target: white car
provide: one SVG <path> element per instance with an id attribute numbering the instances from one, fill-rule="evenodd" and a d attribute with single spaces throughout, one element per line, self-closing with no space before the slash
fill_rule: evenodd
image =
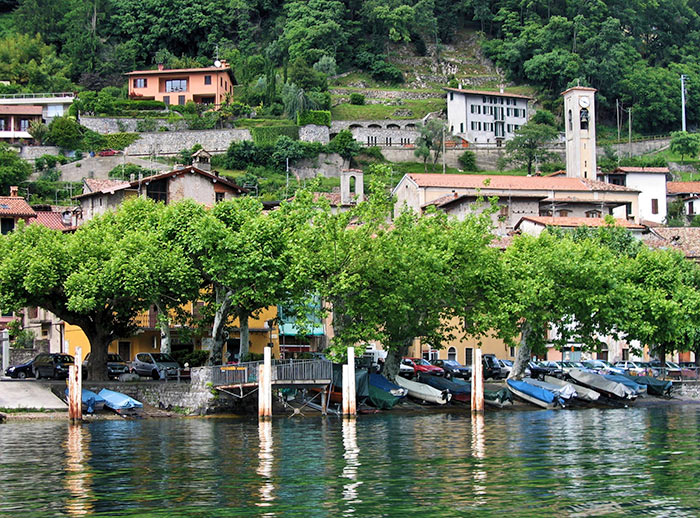
<path id="1" fill-rule="evenodd" d="M 619 361 L 614 364 L 615 367 L 622 369 L 626 372 L 633 375 L 645 375 L 646 371 L 645 369 L 639 366 L 635 363 L 631 361 Z"/>

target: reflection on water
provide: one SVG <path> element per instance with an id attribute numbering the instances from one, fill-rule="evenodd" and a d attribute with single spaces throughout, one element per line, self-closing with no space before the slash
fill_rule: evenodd
<path id="1" fill-rule="evenodd" d="M 67 438 L 65 442 L 66 456 L 66 474 L 64 478 L 64 482 L 69 495 L 66 501 L 66 512 L 71 516 L 85 516 L 92 512 L 91 480 L 92 476 L 87 464 L 90 457 L 89 443 L 90 439 L 90 432 L 88 428 L 78 424 L 69 424 Z"/>
<path id="2" fill-rule="evenodd" d="M 56 516 L 211 517 L 304 517 L 370 516 L 405 517 L 419 512 L 438 517 L 487 516 L 625 516 L 680 517 L 700 515 L 700 405 L 652 409 L 508 412 L 435 414 L 418 416 L 376 415 L 347 420 L 332 418 L 276 419 L 262 423 L 249 419 L 208 419 L 107 421 L 71 426 L 66 422 L 13 422 L 0 426 L 0 516 L 52 517 Z"/>

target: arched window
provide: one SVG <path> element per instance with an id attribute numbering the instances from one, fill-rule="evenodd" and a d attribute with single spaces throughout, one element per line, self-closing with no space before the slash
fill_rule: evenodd
<path id="1" fill-rule="evenodd" d="M 572 110 L 569 110 L 568 113 L 568 120 L 569 130 L 572 131 L 573 129 L 573 123 Z"/>
<path id="2" fill-rule="evenodd" d="M 454 347 L 450 347 L 448 350 L 448 360 L 455 361 L 456 359 L 456 348 Z"/>

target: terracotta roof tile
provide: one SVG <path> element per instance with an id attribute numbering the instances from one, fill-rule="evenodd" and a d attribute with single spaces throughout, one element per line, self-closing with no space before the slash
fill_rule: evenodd
<path id="1" fill-rule="evenodd" d="M 541 224 L 547 226 L 570 227 L 579 227 L 583 226 L 594 227 L 600 227 L 608 225 L 607 221 L 603 218 L 568 217 L 555 217 L 533 216 L 525 216 L 515 225 L 516 230 L 522 222 L 526 220 Z M 630 229 L 643 229 L 647 227 L 634 223 L 621 218 L 615 218 L 615 225 Z"/>
<path id="2" fill-rule="evenodd" d="M 668 247 L 682 251 L 688 257 L 696 258 L 700 256 L 700 228 L 696 227 L 661 227 L 657 228 L 653 228 L 652 232 L 661 242 L 650 240 L 648 244 L 657 248 L 661 248 Z"/>
<path id="3" fill-rule="evenodd" d="M 60 212 L 38 211 L 37 210 L 36 217 L 30 220 L 30 224 L 38 224 L 55 230 L 66 231 L 74 230 L 76 228 L 71 225 L 64 225 L 62 215 Z"/>
<path id="4" fill-rule="evenodd" d="M 0 105 L 0 115 L 42 115 L 42 106 L 34 105 Z"/>
<path id="5" fill-rule="evenodd" d="M 700 181 L 692 181 L 690 182 L 667 182 L 667 192 L 670 194 L 697 193 L 700 193 Z"/>
<path id="6" fill-rule="evenodd" d="M 667 174 L 670 172 L 668 167 L 632 167 L 622 166 L 614 169 L 613 172 L 630 173 L 662 173 Z"/>
<path id="7" fill-rule="evenodd" d="M 136 70 L 123 74 L 127 76 L 134 75 L 151 75 L 158 74 L 163 75 L 183 73 L 217 72 L 227 72 L 232 73 L 231 68 L 229 67 L 205 67 L 201 68 L 192 68 L 174 69 L 152 70 Z"/>
<path id="8" fill-rule="evenodd" d="M 585 191 L 605 191 L 640 192 L 630 188 L 598 181 L 580 178 L 503 175 L 442 174 L 419 173 L 414 173 L 406 175 L 420 187 L 433 187 L 479 189 L 512 190 L 550 190 Z M 488 181 L 488 186 L 483 184 Z"/>
<path id="9" fill-rule="evenodd" d="M 23 197 L 9 196 L 0 196 L 0 216 L 32 217 L 36 215 L 36 213 L 26 201 Z"/>
<path id="10" fill-rule="evenodd" d="M 533 99 L 533 97 L 528 96 L 524 95 L 505 92 L 488 91 L 474 90 L 470 90 L 457 88 L 453 88 L 445 87 L 444 90 L 449 91 L 466 94 L 482 95 L 486 95 L 504 97 L 512 98 Z"/>
<path id="11" fill-rule="evenodd" d="M 99 192 L 112 192 L 115 190 L 130 186 L 129 182 L 121 180 L 101 179 L 84 178 L 84 184 L 89 190 L 88 192 L 94 193 Z"/>

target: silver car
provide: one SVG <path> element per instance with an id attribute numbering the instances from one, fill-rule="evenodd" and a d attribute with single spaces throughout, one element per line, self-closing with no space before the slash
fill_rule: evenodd
<path id="1" fill-rule="evenodd" d="M 162 353 L 138 353 L 135 357 L 132 363 L 132 371 L 140 376 L 149 377 L 156 379 L 163 379 L 177 377 L 180 366 L 170 355 Z"/>

